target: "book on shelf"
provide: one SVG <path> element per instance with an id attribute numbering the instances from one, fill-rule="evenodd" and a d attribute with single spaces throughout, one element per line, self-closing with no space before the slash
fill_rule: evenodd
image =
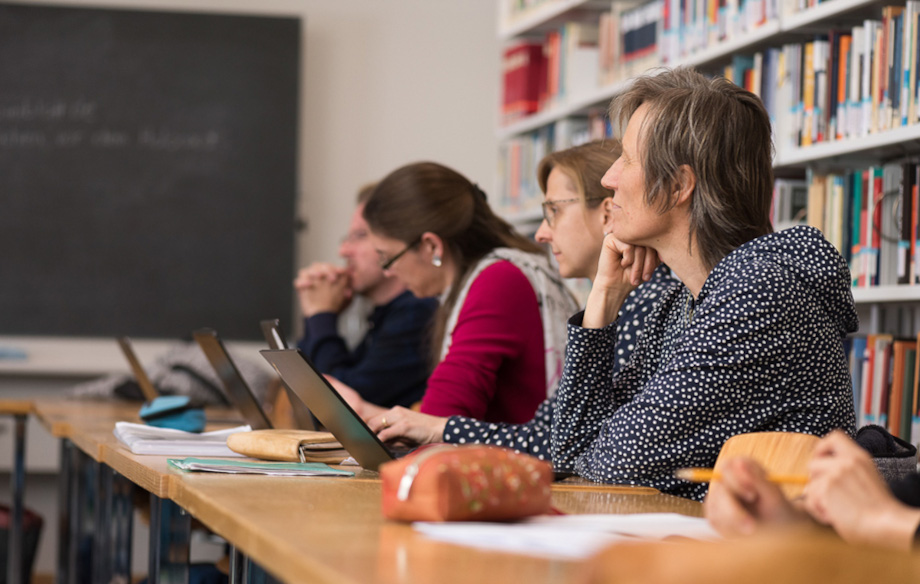
<path id="1" fill-rule="evenodd" d="M 852 286 L 860 285 L 859 279 L 862 257 L 862 223 L 864 219 L 864 197 L 863 192 L 865 183 L 864 176 L 865 171 L 857 170 L 849 173 L 849 178 L 852 184 L 850 202 L 851 209 L 850 214 L 850 253 L 847 255 L 851 270 Z"/>
<path id="2" fill-rule="evenodd" d="M 912 235 L 915 226 L 918 182 L 917 178 L 917 163 L 907 161 L 902 163 L 901 180 L 899 191 L 899 232 L 897 246 L 897 284 L 904 285 L 912 283 L 911 274 L 912 244 L 914 246 L 914 239 Z"/>
<path id="3" fill-rule="evenodd" d="M 813 141 L 812 128 L 814 128 L 816 79 L 815 68 L 815 41 L 804 43 L 802 55 L 803 59 L 802 70 L 802 91 L 801 100 L 803 116 L 801 125 L 799 129 L 799 145 L 808 147 Z"/>
<path id="4" fill-rule="evenodd" d="M 909 210 L 910 218 L 910 227 L 907 235 L 910 239 L 908 260 L 909 264 L 906 268 L 908 272 L 908 283 L 913 284 L 920 283 L 920 163 L 914 165 L 915 170 L 914 175 L 915 179 L 911 192 L 911 209 Z M 918 361 L 920 361 L 920 354 L 918 354 Z"/>
<path id="5" fill-rule="evenodd" d="M 623 69 L 624 74 L 629 77 L 640 74 L 649 68 L 655 66 L 659 61 L 659 44 L 662 34 L 663 0 L 653 0 L 624 10 L 620 19 L 620 33 L 623 45 L 622 57 Z"/>
<path id="6" fill-rule="evenodd" d="M 546 62 L 542 43 L 529 41 L 518 41 L 505 49 L 502 61 L 503 91 L 502 120 L 507 124 L 538 111 L 540 107 L 540 103 L 546 92 Z"/>
<path id="7" fill-rule="evenodd" d="M 777 84 L 773 83 L 764 83 L 763 79 L 775 79 L 778 74 L 778 69 L 780 62 L 781 49 L 777 47 L 772 47 L 765 50 L 761 58 L 762 66 L 762 72 L 760 77 L 759 94 L 770 116 L 771 122 L 774 128 L 774 138 L 778 137 L 776 131 L 776 120 L 775 113 L 778 90 Z"/>
<path id="8" fill-rule="evenodd" d="M 829 110 L 827 106 L 829 98 L 829 57 L 831 44 L 826 37 L 819 37 L 814 40 L 813 64 L 814 84 L 814 100 L 812 112 L 810 135 L 814 142 L 820 142 L 827 141 L 827 131 Z"/>
<path id="9" fill-rule="evenodd" d="M 907 0 L 905 8 L 903 44 L 902 50 L 904 55 L 902 72 L 901 109 L 902 125 L 914 124 L 917 120 L 917 104 L 916 94 L 913 88 L 917 87 L 916 69 L 918 62 L 918 17 L 920 17 L 920 0 Z"/>
<path id="10" fill-rule="evenodd" d="M 911 418 L 910 425 L 910 442 L 914 444 L 920 443 L 920 333 L 917 333 L 916 344 L 912 398 L 905 397 L 905 402 L 911 402 L 910 413 Z"/>
<path id="11" fill-rule="evenodd" d="M 896 436 L 903 436 L 905 427 L 902 413 L 910 407 L 905 408 L 905 385 L 913 374 L 913 359 L 909 357 L 912 352 L 915 356 L 916 342 L 908 340 L 895 340 L 892 349 L 892 362 L 891 375 L 892 379 L 889 394 L 889 407 L 888 424 L 890 433 Z"/>
<path id="12" fill-rule="evenodd" d="M 809 180 L 807 210 L 807 221 L 809 225 L 825 233 L 825 208 L 827 175 L 812 175 Z"/>
<path id="13" fill-rule="evenodd" d="M 877 285 L 896 285 L 898 278 L 899 243 L 900 235 L 900 218 L 896 214 L 901 204 L 903 183 L 902 177 L 903 169 L 902 164 L 896 163 L 883 165 L 883 179 L 881 196 L 877 210 L 880 214 L 876 226 L 878 233 L 878 272 Z"/>
<path id="14" fill-rule="evenodd" d="M 772 209 L 772 223 L 776 231 L 782 230 L 805 223 L 808 198 L 808 183 L 803 180 L 797 180 L 777 178 L 774 182 Z"/>
<path id="15" fill-rule="evenodd" d="M 893 336 L 889 334 L 871 334 L 867 336 L 865 359 L 862 371 L 862 384 L 860 392 L 860 401 L 858 402 L 857 419 L 858 426 L 869 424 L 876 424 L 887 427 L 887 396 L 889 388 L 888 363 Z"/>
<path id="16" fill-rule="evenodd" d="M 787 150 L 798 145 L 798 130 L 800 126 L 801 110 L 799 96 L 801 92 L 801 59 L 802 45 L 795 43 L 787 43 L 780 49 L 774 75 L 764 75 L 764 85 L 772 85 L 775 89 L 775 98 L 772 102 L 772 108 L 768 107 L 768 112 L 773 122 L 776 145 L 778 149 Z M 772 89 L 762 89 L 760 94 L 771 93 Z"/>
<path id="17" fill-rule="evenodd" d="M 848 83 L 846 89 L 847 93 L 845 98 L 847 102 L 845 120 L 841 133 L 835 138 L 843 139 L 860 135 L 862 99 L 862 78 L 864 67 L 865 49 L 864 30 L 862 26 L 853 26 L 851 33 L 851 38 L 848 60 Z"/>
<path id="18" fill-rule="evenodd" d="M 828 139 L 833 140 L 843 139 L 845 125 L 842 120 L 845 114 L 847 100 L 846 96 L 849 46 L 852 40 L 852 34 L 848 32 L 832 30 L 829 34 L 831 53 L 833 57 L 830 61 L 830 79 L 831 85 L 828 97 L 828 122 L 827 127 Z"/>
<path id="19" fill-rule="evenodd" d="M 848 354 L 849 368 L 851 375 L 853 397 L 853 401 L 858 417 L 859 407 L 861 400 L 861 390 L 863 383 L 863 368 L 865 363 L 865 359 L 867 346 L 867 339 L 863 336 L 857 336 L 848 340 Z"/>
<path id="20" fill-rule="evenodd" d="M 578 97 L 589 93 L 599 86 L 600 69 L 599 26 L 597 22 L 573 22 L 565 23 L 562 28 L 562 37 L 565 43 L 563 51 L 563 65 L 562 70 L 564 78 L 561 84 L 565 95 Z"/>
<path id="21" fill-rule="evenodd" d="M 620 26 L 619 22 L 622 3 L 614 2 L 610 10 L 600 14 L 598 24 L 598 81 L 601 86 L 610 84 L 622 78 L 621 68 L 622 50 L 621 37 L 619 33 Z"/>

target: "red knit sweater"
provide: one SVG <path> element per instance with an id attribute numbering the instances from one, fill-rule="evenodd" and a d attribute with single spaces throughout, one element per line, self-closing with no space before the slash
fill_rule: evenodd
<path id="1" fill-rule="evenodd" d="M 537 407 L 546 397 L 543 330 L 539 307 L 532 287 L 524 274 L 509 261 L 498 261 L 483 270 L 472 283 L 460 311 L 448 353 L 431 374 L 421 406 L 421 412 L 439 416 L 461 415 L 493 422 L 523 423 L 531 419 Z"/>

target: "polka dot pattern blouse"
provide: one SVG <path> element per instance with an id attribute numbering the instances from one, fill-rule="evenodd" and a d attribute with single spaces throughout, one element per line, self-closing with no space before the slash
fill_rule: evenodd
<path id="1" fill-rule="evenodd" d="M 617 321 L 602 329 L 581 329 L 581 314 L 570 320 L 565 368 L 559 388 L 552 436 L 552 460 L 558 471 L 572 471 L 593 481 L 647 485 L 672 494 L 701 500 L 708 485 L 687 483 L 672 477 L 678 467 L 712 467 L 724 442 L 734 434 L 758 431 L 790 431 L 822 435 L 837 427 L 854 434 L 855 420 L 850 377 L 842 343 L 846 333 L 855 331 L 858 325 L 846 262 L 815 228 L 801 226 L 755 239 L 732 252 L 713 269 L 695 301 L 683 284 L 665 291 L 652 313 L 629 363 L 614 373 Z"/>
<path id="2" fill-rule="evenodd" d="M 556 399 L 555 395 L 541 403 L 531 421 L 523 424 L 490 423 L 463 416 L 453 416 L 448 419 L 442 440 L 451 443 L 480 443 L 504 446 L 545 459 L 550 460 L 550 436 Z M 626 364 L 636 345 L 644 325 L 644 321 L 661 295 L 668 289 L 678 286 L 679 282 L 670 275 L 670 270 L 665 266 L 661 266 L 654 272 L 653 277 L 630 294 L 619 313 L 620 328 L 618 332 L 619 340 L 615 345 L 613 366 L 615 371 Z"/>

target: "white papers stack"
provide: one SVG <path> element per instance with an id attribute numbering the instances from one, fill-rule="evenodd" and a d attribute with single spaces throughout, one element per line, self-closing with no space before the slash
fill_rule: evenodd
<path id="1" fill-rule="evenodd" d="M 182 459 L 168 459 L 168 465 L 186 471 L 211 472 L 233 474 L 255 474 L 275 476 L 337 476 L 350 477 L 354 476 L 354 472 L 334 469 L 323 463 L 258 462 L 233 460 L 190 458 Z"/>
<path id="2" fill-rule="evenodd" d="M 116 438 L 135 454 L 199 456 L 243 456 L 227 448 L 226 437 L 233 433 L 251 430 L 250 426 L 246 425 L 223 430 L 201 433 L 192 433 L 179 430 L 155 427 L 143 424 L 124 422 L 117 422 L 114 431 Z"/>
<path id="3" fill-rule="evenodd" d="M 669 513 L 620 515 L 609 514 L 587 515 L 542 516 L 515 523 L 458 522 L 454 523 L 415 522 L 413 527 L 430 538 L 440 541 L 498 551 L 573 560 L 589 557 L 614 542 L 641 539 L 655 540 L 670 537 L 683 537 L 695 539 L 716 539 L 720 537 L 704 519 Z"/>

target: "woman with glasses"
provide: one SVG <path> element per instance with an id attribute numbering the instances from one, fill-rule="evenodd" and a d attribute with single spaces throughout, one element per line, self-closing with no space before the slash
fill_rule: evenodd
<path id="1" fill-rule="evenodd" d="M 494 422 L 522 423 L 530 419 L 541 402 L 554 391 L 560 375 L 565 343 L 565 318 L 577 307 L 543 250 L 493 213 L 481 188 L 456 171 L 436 163 L 424 162 L 402 166 L 381 181 L 368 200 L 363 213 L 370 229 L 369 240 L 379 253 L 383 270 L 398 277 L 416 297 L 440 296 L 441 304 L 433 323 L 430 349 L 434 366 L 421 403 L 421 411 L 436 416 L 462 415 Z M 365 419 L 385 409 L 355 400 L 353 394 L 349 399 Z M 339 388 L 347 397 L 351 393 L 339 384 Z"/>
<path id="2" fill-rule="evenodd" d="M 610 230 L 610 203 L 613 192 L 601 187 L 600 179 L 620 154 L 619 142 L 612 140 L 603 140 L 552 153 L 543 159 L 538 168 L 537 178 L 544 195 L 544 219 L 536 234 L 536 239 L 548 246 L 556 259 L 562 276 L 568 278 L 594 278 L 606 230 Z M 413 443 L 448 442 L 457 443 L 481 443 L 503 445 L 548 460 L 550 451 L 550 436 L 555 397 L 550 397 L 541 404 L 532 420 L 523 424 L 493 423 L 465 415 L 445 417 L 427 415 L 399 407 L 393 408 L 371 418 L 369 424 L 383 440 L 401 440 Z M 634 291 L 621 310 L 621 319 L 624 323 L 616 350 L 617 368 L 626 363 L 641 330 L 644 316 L 661 293 L 676 283 L 665 266 L 655 271 L 651 279 Z"/>

